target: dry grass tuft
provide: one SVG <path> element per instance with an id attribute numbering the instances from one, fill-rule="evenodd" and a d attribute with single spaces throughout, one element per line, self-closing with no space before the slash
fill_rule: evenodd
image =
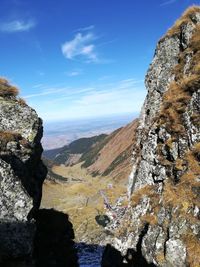
<path id="1" fill-rule="evenodd" d="M 0 148 L 2 149 L 6 148 L 7 143 L 13 141 L 17 142 L 18 141 L 22 139 L 22 137 L 19 133 L 8 131 L 0 131 Z"/>
<path id="2" fill-rule="evenodd" d="M 0 78 L 0 96 L 3 97 L 9 97 L 13 96 L 16 97 L 19 93 L 18 87 L 17 89 L 15 86 L 11 86 L 9 83 L 9 81 L 3 78 Z"/>
<path id="3" fill-rule="evenodd" d="M 172 36 L 178 34 L 180 34 L 181 28 L 182 26 L 190 21 L 194 20 L 193 19 L 194 14 L 198 12 L 200 13 L 200 6 L 194 6 L 196 5 L 189 7 L 183 14 L 168 31 L 166 35 L 168 36 Z"/>
<path id="4" fill-rule="evenodd" d="M 187 250 L 187 255 L 188 263 L 190 267 L 195 267 L 200 266 L 200 241 L 197 236 L 196 236 L 191 232 L 189 233 L 188 233 L 183 236 L 182 237 L 183 242 L 186 244 Z"/>
<path id="5" fill-rule="evenodd" d="M 167 180 L 164 187 L 163 198 L 163 202 L 165 206 L 175 207 L 179 207 L 179 211 L 182 216 L 186 218 L 188 217 L 188 211 L 199 205 L 199 201 L 198 188 L 200 187 L 200 183 L 198 179 L 200 172 L 199 154 L 200 152 L 200 143 L 197 143 L 191 151 L 188 151 L 183 159 L 178 158 L 175 163 L 175 169 L 182 170 L 187 167 L 187 171 L 182 175 L 178 184 L 174 185 L 171 181 Z"/>
<path id="6" fill-rule="evenodd" d="M 145 185 L 145 186 L 138 190 L 133 193 L 130 200 L 132 206 L 137 206 L 143 197 L 144 198 L 146 196 L 152 196 L 150 195 L 154 194 L 154 186 L 152 185 Z"/>
<path id="7" fill-rule="evenodd" d="M 141 221 L 145 223 L 149 223 L 151 225 L 156 225 L 158 222 L 157 218 L 155 214 L 146 214 L 141 217 Z"/>
<path id="8" fill-rule="evenodd" d="M 195 31 L 192 37 L 190 44 L 190 48 L 195 54 L 200 51 L 200 34 L 199 36 L 200 30 L 200 25 L 197 25 L 195 29 Z M 198 56 L 199 58 L 199 55 Z"/>
<path id="9" fill-rule="evenodd" d="M 193 34 L 191 42 L 190 47 L 183 52 L 180 53 L 179 58 L 179 62 L 174 69 L 173 73 L 175 76 L 175 80 L 171 82 L 169 88 L 163 97 L 163 106 L 162 106 L 158 122 L 159 125 L 165 125 L 167 130 L 172 134 L 174 133 L 182 135 L 186 132 L 185 128 L 183 124 L 183 113 L 184 113 L 193 93 L 197 91 L 200 87 L 200 26 L 197 26 Z M 188 54 L 191 58 L 191 62 L 189 70 L 186 71 L 191 75 L 186 75 L 184 68 Z M 200 11 L 200 7 L 193 7 L 184 13 L 184 18 L 189 16 L 196 10 Z M 193 114 L 192 118 L 191 118 L 195 125 L 199 126 L 198 114 Z"/>
<path id="10" fill-rule="evenodd" d="M 27 106 L 26 100 L 22 98 L 18 98 L 18 103 L 22 106 Z"/>

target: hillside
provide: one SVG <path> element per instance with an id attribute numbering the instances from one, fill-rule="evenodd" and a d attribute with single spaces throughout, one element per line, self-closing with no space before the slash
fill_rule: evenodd
<path id="1" fill-rule="evenodd" d="M 86 168 L 89 174 L 93 176 L 108 176 L 117 179 L 123 179 L 124 175 L 126 178 L 130 172 L 131 168 L 131 160 L 132 148 L 135 139 L 134 136 L 137 124 L 137 120 L 134 120 L 133 122 L 123 127 L 116 130 L 112 133 L 108 135 L 102 134 L 101 135 L 87 138 L 82 138 L 74 141 L 70 144 L 61 148 L 50 150 L 44 151 L 43 156 L 44 160 L 47 164 L 48 168 L 52 175 L 53 165 L 59 165 L 63 164 L 66 166 L 72 166 L 76 164 L 81 163 L 80 168 Z"/>
<path id="2" fill-rule="evenodd" d="M 106 143 L 99 152 L 97 159 L 88 167 L 89 173 L 96 174 L 106 176 L 110 176 L 117 179 L 118 178 L 128 177 L 131 167 L 131 158 L 134 142 L 135 144 L 135 133 L 137 126 L 138 122 L 139 121 L 136 120 L 115 132 L 108 138 Z"/>
<path id="3" fill-rule="evenodd" d="M 91 150 L 93 146 L 97 145 L 97 144 L 102 142 L 106 137 L 108 135 L 104 134 L 100 135 L 86 138 L 81 138 L 70 143 L 70 144 L 63 147 L 51 150 L 47 150 L 43 152 L 43 156 L 48 159 L 53 160 L 55 164 L 61 164 L 72 165 L 78 162 L 81 156 Z"/>

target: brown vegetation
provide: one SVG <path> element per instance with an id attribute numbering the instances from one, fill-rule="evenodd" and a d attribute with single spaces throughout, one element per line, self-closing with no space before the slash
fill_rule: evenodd
<path id="1" fill-rule="evenodd" d="M 21 140 L 22 140 L 22 136 L 18 133 L 10 131 L 0 131 L 0 150 L 5 150 L 8 143 L 14 141 L 12 142 L 17 142 Z"/>
<path id="2" fill-rule="evenodd" d="M 200 166 L 198 156 L 200 152 L 200 142 L 193 147 L 192 151 L 188 151 L 183 159 L 178 158 L 175 163 L 176 168 L 178 168 L 182 170 L 183 166 L 187 165 L 187 171 L 182 175 L 178 184 L 174 185 L 173 181 L 167 180 L 164 187 L 163 198 L 163 202 L 165 206 L 174 207 L 179 207 L 178 212 L 179 210 L 179 215 L 185 217 L 183 218 L 188 218 L 189 214 L 188 211 L 199 205 L 199 201 L 198 188 L 200 187 L 200 183 L 198 179 L 200 172 Z"/>
<path id="3" fill-rule="evenodd" d="M 155 190 L 153 185 L 146 185 L 144 186 L 138 190 L 133 193 L 130 200 L 133 207 L 138 205 L 141 200 L 146 196 L 150 197 L 151 196 L 155 193 Z"/>
<path id="4" fill-rule="evenodd" d="M 18 103 L 22 106 L 27 106 L 27 104 L 25 100 L 26 99 L 20 98 L 18 98 Z"/>
<path id="5" fill-rule="evenodd" d="M 41 206 L 47 208 L 53 207 L 58 210 L 69 213 L 70 218 L 73 222 L 77 240 L 82 240 L 86 238 L 95 242 L 103 232 L 103 228 L 98 225 L 95 220 L 95 216 L 105 214 L 104 202 L 99 190 L 103 190 L 112 206 L 115 203 L 117 198 L 125 193 L 126 187 L 120 182 L 115 183 L 112 178 L 106 177 L 103 178 L 99 176 L 93 177 L 89 174 L 85 168 L 81 168 L 82 163 L 67 167 L 63 165 L 57 166 L 53 166 L 52 171 L 58 175 L 62 175 L 68 179 L 66 184 L 53 183 L 49 182 L 44 183 L 43 188 L 42 201 Z"/>
<path id="6" fill-rule="evenodd" d="M 145 223 L 147 223 L 151 225 L 156 225 L 158 221 L 157 220 L 157 216 L 156 218 L 155 214 L 148 214 L 150 213 L 146 214 L 141 217 L 141 221 Z"/>
<path id="7" fill-rule="evenodd" d="M 185 244 L 187 248 L 188 262 L 188 266 L 193 267 L 195 267 L 200 266 L 200 241 L 197 236 L 196 236 L 191 232 L 188 233 L 182 236 L 182 239 Z"/>
<path id="8" fill-rule="evenodd" d="M 175 23 L 172 28 L 169 29 L 167 33 L 167 36 L 170 36 L 175 35 L 180 33 L 181 29 L 182 26 L 190 21 L 192 21 L 194 13 L 196 12 L 200 12 L 200 6 L 194 6 L 196 5 L 189 7 L 183 14 Z"/>
<path id="9" fill-rule="evenodd" d="M 191 98 L 191 95 L 200 88 L 200 63 L 199 65 L 200 57 L 200 26 L 197 26 L 194 31 L 193 35 L 191 39 L 190 45 L 185 51 L 180 53 L 179 58 L 179 62 L 174 69 L 173 73 L 175 76 L 175 80 L 170 84 L 169 88 L 163 97 L 163 105 L 161 109 L 160 116 L 158 123 L 160 125 L 165 125 L 167 130 L 171 133 L 177 134 L 184 135 L 185 131 L 182 117 Z M 200 11 L 200 7 L 192 7 L 186 11 L 180 21 L 184 21 L 189 18 L 194 11 Z M 191 59 L 190 67 L 186 72 L 184 68 L 186 64 L 187 57 L 190 55 Z M 198 126 L 198 114 L 193 114 L 193 117 L 190 119 Z M 176 24 L 172 29 L 176 28 Z"/>
<path id="10" fill-rule="evenodd" d="M 13 96 L 16 97 L 18 95 L 19 91 L 15 86 L 11 86 L 8 81 L 9 80 L 3 79 L 5 78 L 0 78 L 0 96 L 3 97 L 9 97 Z"/>

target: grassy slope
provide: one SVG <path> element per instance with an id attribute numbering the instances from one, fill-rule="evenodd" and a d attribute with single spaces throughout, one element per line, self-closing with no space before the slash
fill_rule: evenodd
<path id="1" fill-rule="evenodd" d="M 93 177 L 88 173 L 86 169 L 82 168 L 80 163 L 73 166 L 67 167 L 63 165 L 59 166 L 54 166 L 52 171 L 58 175 L 64 176 L 69 178 L 67 183 L 64 184 L 60 183 L 53 183 L 49 181 L 46 181 L 43 186 L 43 194 L 41 206 L 47 208 L 53 207 L 58 210 L 68 213 L 72 222 L 74 226 L 77 242 L 85 239 L 89 242 L 97 242 L 100 235 L 103 233 L 104 229 L 97 224 L 95 220 L 95 216 L 99 214 L 104 214 L 104 209 L 103 200 L 99 192 L 100 189 L 105 191 L 108 196 L 111 203 L 116 201 L 117 196 L 125 193 L 126 189 L 125 185 L 114 183 L 112 179 L 107 177 L 104 180 L 99 177 Z M 107 188 L 112 183 L 112 189 Z"/>

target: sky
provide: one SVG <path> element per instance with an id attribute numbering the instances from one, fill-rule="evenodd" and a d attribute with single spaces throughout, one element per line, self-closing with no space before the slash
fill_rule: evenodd
<path id="1" fill-rule="evenodd" d="M 186 8 L 193 4 L 200 4 L 200 1 L 179 0 L 59 0 L 1 0 L 0 19 L 0 76 L 6 77 L 13 84 L 20 88 L 20 95 L 34 108 L 44 121 L 53 121 L 69 119 L 77 119 L 129 113 L 138 114 L 140 110 L 146 94 L 144 83 L 145 74 L 152 59 L 157 42 L 173 24 Z"/>

